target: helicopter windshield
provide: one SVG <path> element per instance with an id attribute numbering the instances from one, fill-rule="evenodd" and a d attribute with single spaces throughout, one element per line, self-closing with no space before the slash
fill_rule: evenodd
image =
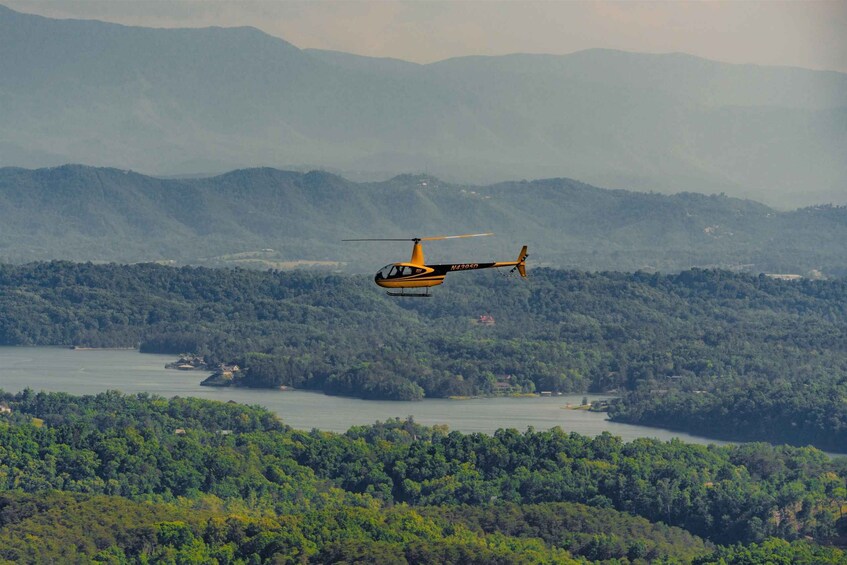
<path id="1" fill-rule="evenodd" d="M 377 273 L 375 278 L 382 279 L 389 278 L 389 276 L 394 276 L 394 272 L 396 271 L 395 267 L 392 263 L 384 267 L 379 271 Z"/>
<path id="2" fill-rule="evenodd" d="M 387 265 L 376 274 L 375 279 L 388 279 L 409 276 L 413 274 L 416 274 L 422 271 L 421 269 L 414 269 L 408 266 L 391 264 Z"/>

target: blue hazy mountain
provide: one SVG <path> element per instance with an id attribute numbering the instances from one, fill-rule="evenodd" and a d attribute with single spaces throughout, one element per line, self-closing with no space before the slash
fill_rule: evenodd
<path id="1" fill-rule="evenodd" d="M 455 58 L 427 65 L 318 50 L 304 50 L 252 28 L 150 29 L 94 21 L 55 20 L 0 8 L 0 166 L 42 167 L 74 162 L 170 175 L 258 166 L 327 168 L 357 179 L 387 178 L 401 172 L 426 173 L 454 182 L 487 183 L 511 179 L 569 176 L 596 185 L 644 191 L 726 193 L 784 207 L 847 201 L 847 74 L 791 68 L 725 64 L 682 54 L 654 55 L 595 49 L 562 56 L 524 55 Z"/>
<path id="2" fill-rule="evenodd" d="M 448 184 L 430 176 L 402 175 L 384 182 L 356 183 L 326 172 L 301 173 L 267 168 L 238 170 L 208 178 L 161 179 L 117 169 L 71 165 L 46 169 L 0 168 L 0 262 L 57 259 L 128 262 L 162 260 L 194 264 L 272 267 L 291 261 L 327 261 L 351 271 L 374 272 L 388 262 L 408 259 L 411 245 L 403 242 L 343 243 L 344 238 L 386 237 L 395 238 L 495 231 L 496 237 L 428 243 L 425 249 L 429 262 L 511 260 L 523 243 L 529 245 L 532 265 L 618 270 L 650 269 L 668 272 L 696 266 L 808 275 L 814 269 L 828 275 L 847 275 L 847 207 L 817 206 L 784 213 L 757 202 L 720 195 L 685 193 L 670 195 L 603 189 L 565 178 L 477 186 Z"/>

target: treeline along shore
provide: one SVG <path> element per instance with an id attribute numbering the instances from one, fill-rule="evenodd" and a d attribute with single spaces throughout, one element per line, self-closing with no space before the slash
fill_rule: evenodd
<path id="1" fill-rule="evenodd" d="M 847 280 L 781 280 L 765 276 L 696 269 L 670 275 L 654 273 L 594 273 L 534 268 L 526 281 L 484 273 L 454 278 L 424 301 L 389 299 L 365 276 L 188 267 L 51 262 L 0 266 L 0 345 L 73 345 L 85 347 L 140 347 L 141 351 L 202 356 L 208 364 L 237 365 L 240 370 L 230 375 L 232 384 L 253 387 L 293 387 L 372 399 L 416 400 L 423 398 L 532 392 L 614 392 L 622 398 L 609 409 L 613 419 L 738 440 L 763 440 L 843 451 L 847 438 Z"/>

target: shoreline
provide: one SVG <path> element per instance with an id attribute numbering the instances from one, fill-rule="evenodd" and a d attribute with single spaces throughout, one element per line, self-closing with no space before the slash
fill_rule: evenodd
<path id="1" fill-rule="evenodd" d="M 125 393 L 145 392 L 167 396 L 177 395 L 263 405 L 299 429 L 347 430 L 350 426 L 363 424 L 390 416 L 414 415 L 417 421 L 445 423 L 460 431 L 467 427 L 469 432 L 512 427 L 520 429 L 530 425 L 540 429 L 557 426 L 587 435 L 609 428 L 609 432 L 629 440 L 635 437 L 665 438 L 682 436 L 682 441 L 696 444 L 749 443 L 750 439 L 707 436 L 676 428 L 611 420 L 603 413 L 596 413 L 589 424 L 591 431 L 579 430 L 592 411 L 581 409 L 567 409 L 566 402 L 578 408 L 582 393 L 557 397 L 529 396 L 534 402 L 515 402 L 513 396 L 492 396 L 468 398 L 459 405 L 448 398 L 437 399 L 427 398 L 418 402 L 366 400 L 360 398 L 331 396 L 317 390 L 233 387 L 201 387 L 194 372 L 168 370 L 157 363 L 141 363 L 151 376 L 140 377 L 138 362 L 130 359 L 165 358 L 168 354 L 142 355 L 133 348 L 79 348 L 84 351 L 102 351 L 89 363 L 65 346 L 2 346 L 0 350 L 22 352 L 23 356 L 12 356 L 7 362 L 2 389 L 13 393 L 28 388 L 39 390 L 65 391 L 71 394 L 94 394 L 108 390 L 120 390 Z M 817 448 L 830 457 L 847 457 L 847 453 Z M 503 406 L 503 410 L 492 413 L 480 405 Z M 98 369 L 103 363 L 109 368 L 108 375 L 98 376 Z M 51 366 L 45 362 L 64 356 L 66 361 Z M 591 401 L 612 395 L 587 393 Z M 776 446 L 790 444 L 757 439 L 752 440 Z M 459 412 L 449 409 L 445 403 L 462 408 Z M 39 349 L 45 352 L 33 358 L 30 353 Z M 573 422 L 565 413 L 573 415 L 583 423 Z M 38 360 L 37 369 L 29 368 L 34 360 Z M 346 411 L 346 419 L 335 412 Z M 479 414 L 469 418 L 468 410 Z M 483 423 L 489 419 L 495 422 L 489 426 Z M 283 394 L 268 394 L 275 389 Z M 323 415 L 315 421 L 314 413 Z M 110 350 L 114 358 L 107 358 Z M 523 410 L 517 406 L 532 407 Z M 598 422 L 601 416 L 606 424 Z"/>
<path id="2" fill-rule="evenodd" d="M 72 345 L 67 347 L 69 350 L 78 351 L 138 351 L 138 347 L 88 347 Z M 35 347 L 42 347 L 40 346 L 32 346 Z M 63 346 L 55 346 L 58 347 L 65 347 Z"/>

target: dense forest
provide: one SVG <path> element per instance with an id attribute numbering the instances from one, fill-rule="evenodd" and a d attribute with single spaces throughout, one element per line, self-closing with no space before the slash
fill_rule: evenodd
<path id="1" fill-rule="evenodd" d="M 813 448 L 772 447 L 763 444 L 717 447 L 642 439 L 627 444 L 606 433 L 593 439 L 560 431 L 500 430 L 493 435 L 459 433 L 399 420 L 352 428 L 346 434 L 293 430 L 265 409 L 193 399 L 128 396 L 113 392 L 82 396 L 26 390 L 16 394 L 0 393 L 0 404 L 8 408 L 0 417 L 0 559 L 5 562 L 192 563 L 323 563 L 334 562 L 415 563 L 782 563 L 846 563 L 845 552 L 829 545 L 843 534 L 847 461 L 831 459 Z"/>
<path id="2" fill-rule="evenodd" d="M 847 289 L 847 280 L 791 281 L 711 270 L 690 270 L 676 275 L 597 273 L 535 269 L 528 280 L 506 278 L 492 272 L 454 275 L 427 300 L 391 300 L 366 277 L 232 269 L 174 268 L 148 264 L 128 266 L 54 262 L 0 266 L 0 345 L 140 346 L 142 351 L 204 355 L 209 362 L 239 364 L 231 384 L 258 387 L 290 386 L 365 398 L 411 400 L 429 397 L 549 391 L 553 392 L 616 391 L 623 397 L 610 411 L 615 419 L 670 427 L 728 438 L 792 443 L 842 451 L 847 443 Z M 495 323 L 478 323 L 483 315 Z"/>
<path id="3" fill-rule="evenodd" d="M 404 175 L 379 183 L 358 183 L 321 171 L 304 173 L 266 168 L 239 170 L 209 178 L 162 179 L 122 170 L 71 165 L 39 170 L 0 168 L 0 261 L 13 263 L 55 259 L 103 262 L 169 261 L 177 264 L 282 268 L 305 264 L 357 273 L 374 272 L 386 263 L 407 258 L 411 247 L 403 243 L 343 243 L 342 238 L 409 237 L 495 231 L 498 237 L 480 238 L 472 242 L 433 242 L 425 251 L 435 263 L 512 260 L 522 245 L 528 245 L 534 265 L 589 270 L 652 270 L 675 272 L 695 267 L 715 267 L 752 272 L 846 275 L 847 266 L 847 206 L 822 205 L 784 212 L 756 202 L 714 194 L 681 193 L 673 195 L 602 189 L 566 178 L 501 183 L 488 186 L 455 185 L 427 176 Z"/>

